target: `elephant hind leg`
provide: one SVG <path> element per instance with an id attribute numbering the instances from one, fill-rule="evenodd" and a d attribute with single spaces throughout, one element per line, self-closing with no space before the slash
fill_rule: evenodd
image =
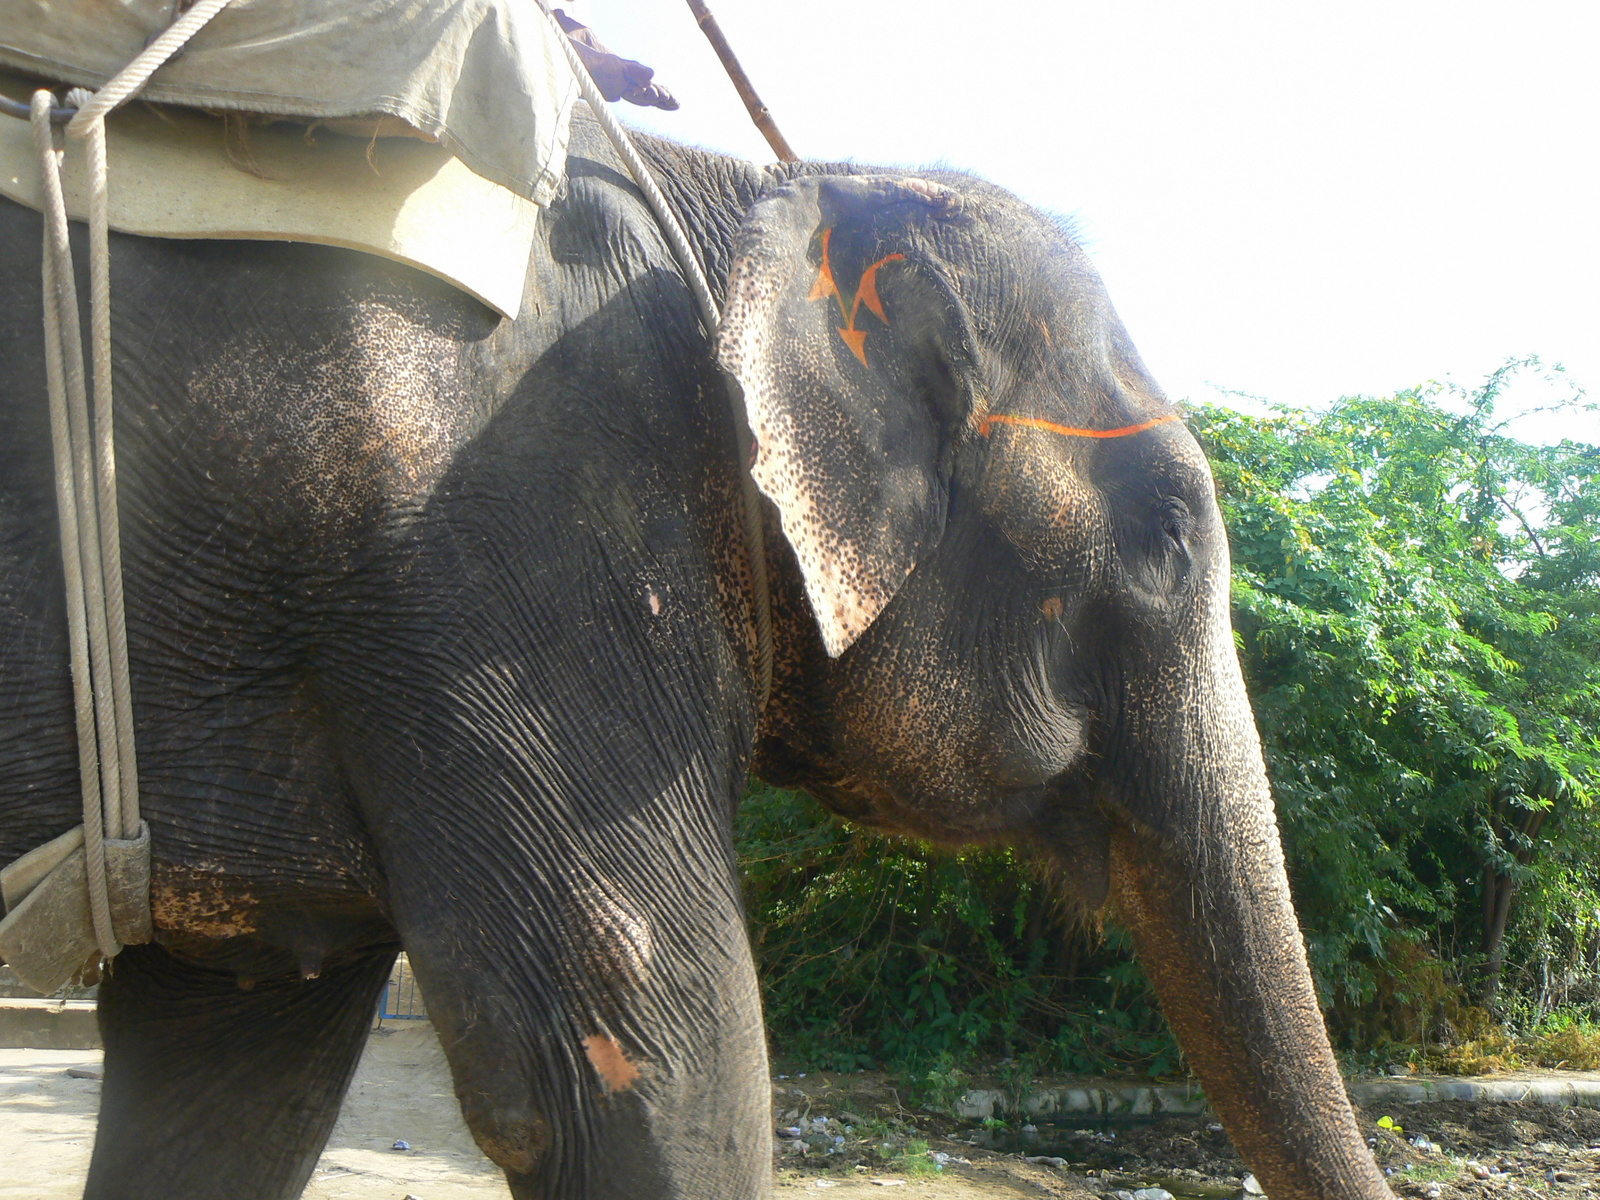
<path id="1" fill-rule="evenodd" d="M 172 1200 L 275 1200 L 300 1196 L 328 1137 L 364 1044 L 377 997 L 395 956 L 395 948 L 371 950 L 329 964 L 317 979 L 265 979 L 244 990 L 233 973 L 211 970 L 176 957 L 157 945 L 127 947 L 100 988 L 100 1026 L 106 1048 L 104 1089 L 85 1200 Z"/>

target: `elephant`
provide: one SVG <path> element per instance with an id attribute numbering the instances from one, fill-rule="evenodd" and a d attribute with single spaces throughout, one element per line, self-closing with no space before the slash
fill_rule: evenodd
<path id="1" fill-rule="evenodd" d="M 1295 915 L 1259 741 L 1230 633 L 1228 545 L 1205 456 L 1136 353 L 1087 257 L 1062 223 L 974 176 L 813 163 L 760 166 L 650 137 L 638 140 L 725 302 L 711 338 L 650 209 L 590 117 L 574 117 L 565 190 L 542 218 L 516 320 L 412 268 L 335 247 L 112 236 L 113 345 L 123 570 L 143 812 L 152 832 L 154 940 L 111 959 L 99 996 L 105 1083 L 87 1197 L 296 1197 L 336 1118 L 396 952 L 409 953 L 473 1136 L 521 1200 L 543 1197 L 759 1197 L 771 1187 L 773 1131 L 765 1036 L 731 830 L 747 776 L 807 790 L 850 821 L 947 845 L 1014 845 L 1043 865 L 1068 902 L 1124 921 L 1204 1090 L 1269 1194 L 1287 1200 L 1389 1196 L 1355 1123 L 1323 1024 Z M 80 803 L 40 320 L 40 217 L 0 201 L 0 861 L 9 861 L 76 824 Z"/>

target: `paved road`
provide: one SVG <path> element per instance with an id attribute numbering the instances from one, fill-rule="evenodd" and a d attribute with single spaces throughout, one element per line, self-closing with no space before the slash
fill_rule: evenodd
<path id="1" fill-rule="evenodd" d="M 399 1200 L 409 1194 L 423 1200 L 510 1200 L 502 1175 L 476 1148 L 459 1114 L 446 1066 L 430 1025 L 423 1024 L 376 1033 L 369 1042 L 338 1123 L 305 1195 L 306 1200 Z M 100 1083 L 67 1075 L 69 1067 L 98 1069 L 102 1052 L 0 1049 L 0 1200 L 73 1200 L 81 1194 L 92 1146 Z M 410 1153 L 391 1149 L 397 1138 L 411 1143 Z"/>
<path id="2" fill-rule="evenodd" d="M 430 1025 L 420 1023 L 377 1033 L 370 1040 L 337 1125 L 304 1197 L 314 1200 L 510 1200 L 502 1175 L 478 1150 L 460 1117 L 444 1059 Z M 81 1194 L 91 1152 L 100 1086 L 96 1080 L 69 1076 L 69 1068 L 99 1069 L 101 1051 L 0 1049 L 0 1200 L 76 1200 Z M 1080 1189 L 1047 1185 L 1048 1170 L 998 1162 L 932 1179 L 875 1181 L 868 1175 L 825 1180 L 783 1169 L 775 1181 L 780 1196 L 825 1196 L 832 1200 L 899 1195 L 907 1200 L 1013 1200 L 1020 1196 L 1064 1196 L 1076 1200 L 1094 1200 Z M 391 1149 L 398 1138 L 413 1146 L 408 1153 Z"/>

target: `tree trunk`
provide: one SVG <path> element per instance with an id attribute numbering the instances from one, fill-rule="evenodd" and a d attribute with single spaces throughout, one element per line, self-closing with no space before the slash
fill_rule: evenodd
<path id="1" fill-rule="evenodd" d="M 1485 870 L 1485 917 L 1483 945 L 1486 958 L 1479 1002 L 1482 1007 L 1489 1009 L 1496 1003 L 1503 970 L 1503 937 L 1512 897 L 1516 887 L 1515 879 L 1500 874 L 1491 866 Z"/>
<path id="2" fill-rule="evenodd" d="M 1484 919 L 1483 948 L 1486 958 L 1479 999 L 1481 1006 L 1490 1010 L 1496 1004 L 1504 967 L 1504 936 L 1512 899 L 1518 885 L 1515 876 L 1500 873 L 1492 862 L 1484 870 Z M 1527 867 L 1534 857 L 1534 842 L 1548 815 L 1548 809 L 1533 809 L 1525 812 L 1517 830 L 1521 837 L 1511 852 L 1521 866 Z M 1506 801 L 1496 798 L 1491 814 L 1491 828 L 1502 847 L 1506 844 L 1508 833 L 1504 820 Z"/>

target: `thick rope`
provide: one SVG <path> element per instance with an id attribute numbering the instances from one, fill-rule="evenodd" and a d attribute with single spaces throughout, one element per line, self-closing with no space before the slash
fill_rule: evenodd
<path id="1" fill-rule="evenodd" d="M 117 742 L 100 526 L 103 515 L 99 507 L 87 391 L 83 366 L 81 332 L 78 321 L 75 273 L 65 235 L 66 224 L 64 206 L 60 215 L 63 236 L 55 267 L 55 280 L 64 333 L 69 334 L 67 409 L 70 424 L 73 476 L 75 482 L 92 685 L 95 704 L 102 805 L 106 807 L 119 803 L 121 787 Z M 120 836 L 120 818 L 115 826 L 107 819 L 104 830 L 108 836 Z M 56 166 L 59 193 L 59 159 L 52 150 L 51 162 Z M 69 324 L 66 309 L 72 310 Z"/>
<path id="2" fill-rule="evenodd" d="M 93 363 L 94 416 L 91 430 L 76 286 L 61 173 L 62 145 L 52 125 L 54 97 L 45 89 L 33 93 L 30 115 L 40 167 L 44 220 L 43 283 L 47 373 L 80 768 L 89 902 L 97 946 L 108 959 L 120 951 L 111 916 L 104 841 L 134 838 L 140 827 L 117 506 L 110 322 L 109 234 L 105 115 L 139 91 L 148 78 L 231 0 L 200 0 L 95 94 L 79 87 L 68 93 L 67 105 L 78 109 L 65 131 L 86 143 L 89 184 L 91 358 Z"/>
<path id="3" fill-rule="evenodd" d="M 113 733 L 117 787 L 104 796 L 105 830 L 112 838 L 133 838 L 141 825 L 127 648 L 115 465 L 110 319 L 108 188 L 105 116 L 140 90 L 151 76 L 232 0 L 199 0 L 96 93 L 75 89 L 68 94 L 67 105 L 79 110 L 66 127 L 67 136 L 85 141 L 90 188 L 91 345 L 95 407 L 94 457 L 98 505 L 99 556 L 103 577 L 105 631 L 110 678 L 110 709 L 101 726 Z M 108 751 L 102 739 L 102 763 Z"/>
<path id="4" fill-rule="evenodd" d="M 546 10 L 546 16 L 579 86 L 581 94 L 643 193 L 685 275 L 709 336 L 715 336 L 720 319 L 720 310 L 711 292 L 697 254 L 670 204 L 659 188 L 628 134 L 615 117 L 567 36 Z"/>
<path id="5" fill-rule="evenodd" d="M 612 111 L 568 39 L 546 10 L 545 14 L 566 57 L 584 99 L 644 195 L 690 287 L 708 336 L 714 338 L 721 320 L 720 308 L 711 292 L 699 257 L 671 206 L 626 132 Z M 743 526 L 753 594 L 753 614 L 757 639 L 756 662 L 760 698 L 759 711 L 764 712 L 772 690 L 774 652 L 770 596 L 761 495 L 750 470 L 754 440 L 745 414 L 736 401 L 731 405 L 738 437 L 743 501 Z"/>
<path id="6" fill-rule="evenodd" d="M 90 184 L 89 210 L 91 351 L 94 392 L 94 454 L 97 488 L 101 562 L 103 571 L 111 686 L 119 785 L 118 792 L 105 795 L 106 833 L 112 838 L 131 838 L 137 833 L 140 817 L 124 607 L 116 478 L 112 384 L 106 131 L 103 119 L 95 119 L 83 130 Z M 94 97 L 76 88 L 66 98 L 82 112 L 94 106 Z M 67 134 L 74 137 L 74 127 L 68 124 Z"/>
<path id="7" fill-rule="evenodd" d="M 75 459 L 69 412 L 69 394 L 76 392 L 80 399 L 84 388 L 81 340 L 65 207 L 60 178 L 60 150 L 49 116 L 54 97 L 43 89 L 32 96 L 31 115 L 35 146 L 40 159 L 44 225 L 43 285 L 46 368 L 68 622 L 70 663 L 74 694 L 89 900 L 96 940 L 102 953 L 112 957 L 121 949 L 112 929 L 102 836 L 102 783 L 87 627 L 86 583 L 81 549 L 85 537 L 79 521 L 79 490 L 75 485 Z M 82 515 L 86 522 L 94 521 L 93 507 Z"/>
<path id="8" fill-rule="evenodd" d="M 102 119 L 115 108 L 138 92 L 153 74 L 163 65 L 206 24 L 232 0 L 200 0 L 153 40 L 149 45 L 91 97 L 67 126 L 68 135 L 78 139 L 87 136 L 89 125 Z"/>

